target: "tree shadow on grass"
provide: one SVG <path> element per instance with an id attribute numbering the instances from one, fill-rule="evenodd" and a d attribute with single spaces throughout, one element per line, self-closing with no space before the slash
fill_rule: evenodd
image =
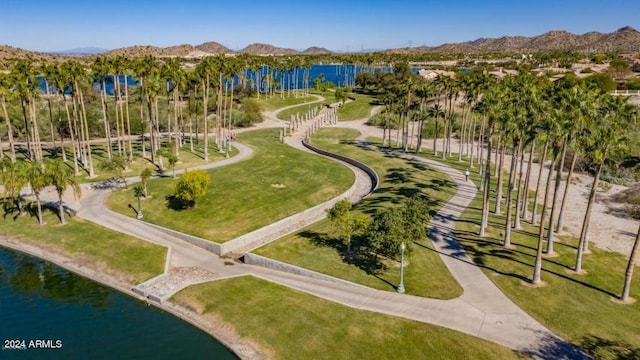
<path id="1" fill-rule="evenodd" d="M 179 211 L 187 210 L 188 209 L 192 208 L 195 204 L 194 202 L 190 201 L 185 201 L 176 197 L 173 195 L 168 195 L 165 197 L 166 203 L 166 207 L 172 210 Z"/>
<path id="2" fill-rule="evenodd" d="M 377 275 L 386 269 L 385 265 L 380 261 L 379 257 L 368 251 L 364 245 L 364 240 L 356 236 L 352 240 L 352 253 L 347 255 L 347 247 L 341 240 L 324 233 L 319 233 L 314 231 L 306 230 L 298 234 L 307 239 L 316 246 L 321 247 L 329 247 L 335 249 L 343 262 L 347 264 L 353 265 L 362 270 L 368 275 L 372 275 L 384 282 L 388 282 Z"/>
<path id="3" fill-rule="evenodd" d="M 534 347 L 523 351 L 523 354 L 536 359 L 541 359 L 584 360 L 591 359 L 591 357 L 572 344 L 554 336 L 546 334 L 539 339 Z M 637 359 L 639 358 L 615 357 L 617 358 L 606 357 L 609 359 Z M 578 345 L 588 353 L 591 354 L 585 347 L 580 344 Z M 596 356 L 596 358 L 600 359 L 603 357 Z"/>
<path id="4" fill-rule="evenodd" d="M 600 359 L 630 360 L 632 359 L 636 360 L 640 359 L 640 349 L 622 340 L 611 340 L 592 335 L 588 335 L 583 337 L 578 341 L 578 345 L 586 352 L 595 358 Z"/>

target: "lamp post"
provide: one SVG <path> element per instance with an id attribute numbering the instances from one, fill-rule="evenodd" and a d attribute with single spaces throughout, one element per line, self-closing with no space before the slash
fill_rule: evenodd
<path id="1" fill-rule="evenodd" d="M 401 257 L 400 276 L 400 282 L 397 288 L 397 292 L 400 293 L 404 293 L 405 291 L 403 280 L 404 257 L 405 246 L 405 242 L 402 242 L 400 247 L 401 249 Z"/>
<path id="2" fill-rule="evenodd" d="M 141 199 L 140 201 L 141 194 L 142 192 L 140 187 L 136 187 L 135 190 L 135 194 L 137 198 L 137 206 L 136 217 L 137 219 L 141 219 L 143 218 L 143 214 L 141 208 Z"/>

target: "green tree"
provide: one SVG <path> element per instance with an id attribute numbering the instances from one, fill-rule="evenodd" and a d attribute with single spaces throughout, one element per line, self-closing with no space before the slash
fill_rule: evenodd
<path id="1" fill-rule="evenodd" d="M 600 73 L 596 73 L 585 78 L 584 81 L 587 84 L 592 84 L 599 88 L 603 91 L 607 92 L 615 90 L 617 86 L 615 81 L 608 74 Z"/>
<path id="2" fill-rule="evenodd" d="M 79 185 L 75 178 L 72 170 L 61 160 L 58 158 L 47 163 L 45 171 L 47 175 L 49 183 L 54 186 L 58 195 L 59 201 L 58 207 L 60 220 L 62 224 L 65 224 L 64 210 L 63 195 L 67 188 L 71 187 L 76 198 L 81 195 L 81 190 Z"/>
<path id="3" fill-rule="evenodd" d="M 101 170 L 112 173 L 117 180 L 123 182 L 125 189 L 127 186 L 125 174 L 127 170 L 130 161 L 129 161 L 128 157 L 124 157 L 117 154 L 112 156 L 111 160 L 106 160 L 100 164 Z"/>
<path id="4" fill-rule="evenodd" d="M 2 182 L 4 186 L 2 196 L 8 199 L 15 204 L 19 212 L 18 216 L 22 216 L 24 214 L 24 210 L 22 204 L 21 190 L 28 182 L 25 171 L 24 164 L 23 162 L 13 162 L 8 158 L 4 158 L 1 164 L 2 166 L 2 171 L 0 174 Z"/>
<path id="5" fill-rule="evenodd" d="M 50 184 L 49 179 L 45 171 L 42 163 L 38 161 L 32 161 L 27 165 L 26 172 L 26 178 L 35 196 L 37 205 L 38 219 L 40 225 L 43 225 L 44 221 L 43 220 L 41 203 L 40 194 L 43 189 Z"/>
<path id="6" fill-rule="evenodd" d="M 211 178 L 209 174 L 203 170 L 197 169 L 198 170 L 186 171 L 173 185 L 174 197 L 184 205 L 191 207 L 195 206 L 196 201 L 207 193 L 208 187 L 211 181 Z"/>
<path id="7" fill-rule="evenodd" d="M 141 186 L 142 186 L 143 196 L 146 197 L 148 196 L 148 189 L 147 185 L 149 180 L 153 174 L 153 170 L 152 169 L 147 167 L 142 170 L 140 174 Z"/>
<path id="8" fill-rule="evenodd" d="M 334 95 L 337 102 L 339 102 L 344 105 L 344 104 L 348 98 L 346 93 L 345 88 L 337 88 L 335 91 L 335 95 Z"/>
<path id="9" fill-rule="evenodd" d="M 331 208 L 326 210 L 327 217 L 335 226 L 335 231 L 347 247 L 347 256 L 351 256 L 352 252 L 351 246 L 353 234 L 354 235 L 361 233 L 369 226 L 369 220 L 364 214 L 353 214 L 351 211 L 352 205 L 348 200 L 344 199 L 339 201 Z"/>

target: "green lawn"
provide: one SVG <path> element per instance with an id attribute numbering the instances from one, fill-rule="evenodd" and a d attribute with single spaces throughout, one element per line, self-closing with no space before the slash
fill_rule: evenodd
<path id="1" fill-rule="evenodd" d="M 304 119 L 305 114 L 313 107 L 318 107 L 319 110 L 323 106 L 322 102 L 311 104 L 305 104 L 287 109 L 280 112 L 277 115 L 278 118 L 285 121 L 290 121 L 293 114 L 294 115 L 299 115 L 301 119 Z"/>
<path id="2" fill-rule="evenodd" d="M 523 357 L 509 349 L 481 339 L 437 326 L 361 310 L 357 310 L 259 279 L 247 276 L 191 286 L 175 295 L 171 300 L 197 310 L 202 314 L 212 314 L 230 326 L 244 339 L 258 344 L 267 356 L 278 359 L 518 359 Z"/>
<path id="3" fill-rule="evenodd" d="M 79 165 L 80 173 L 76 178 L 79 183 L 97 182 L 112 178 L 117 174 L 102 169 L 100 165 L 108 159 L 106 147 L 106 144 L 92 144 L 92 149 L 95 177 L 89 178 L 88 168 L 84 169 Z M 194 144 L 194 152 L 190 152 L 190 146 L 187 140 L 180 151 L 179 158 L 179 162 L 176 164 L 175 169 L 182 169 L 204 164 L 203 156 L 203 144 L 202 137 L 199 137 L 199 144 Z M 148 141 L 146 144 L 147 150 L 147 158 L 142 158 L 141 145 L 140 141 L 135 141 L 132 145 L 134 153 L 134 160 L 129 164 L 130 171 L 123 174 L 126 177 L 138 176 L 142 170 L 147 167 L 151 168 L 155 171 L 158 171 L 157 166 L 153 165 L 150 160 L 150 153 Z M 226 154 L 218 152 L 212 139 L 210 144 L 209 157 L 211 161 L 223 160 Z M 69 168 L 73 169 L 73 155 L 70 148 L 66 147 L 66 152 Z M 170 174 L 172 170 L 165 156 L 163 160 L 165 172 Z M 44 155 L 45 159 L 53 158 L 53 152 L 50 150 L 44 150 Z M 118 154 L 118 149 L 116 143 L 112 143 L 112 150 L 114 155 Z M 169 144 L 165 142 L 161 145 L 163 150 L 168 150 Z M 231 156 L 237 154 L 237 150 L 232 147 L 230 151 Z M 16 155 L 18 159 L 25 159 L 23 152 Z M 57 156 L 62 157 L 61 152 Z"/>
<path id="4" fill-rule="evenodd" d="M 356 94 L 351 93 L 347 96 L 357 99 L 354 101 L 348 102 L 343 105 L 338 111 L 338 121 L 349 121 L 362 119 L 371 117 L 371 110 L 377 105 L 375 98 L 366 95 Z"/>
<path id="5" fill-rule="evenodd" d="M 314 145 L 327 150 L 347 155 L 372 166 L 379 175 L 381 182 L 377 191 L 355 206 L 355 210 L 369 215 L 376 209 L 390 206 L 415 193 L 422 193 L 429 198 L 434 211 L 454 195 L 455 188 L 451 180 L 444 175 L 421 164 L 387 156 L 378 151 L 361 148 L 350 141 L 360 135 L 356 130 L 325 128 L 313 137 L 312 141 Z M 382 290 L 394 291 L 399 279 L 399 264 L 395 261 L 380 258 L 377 262 L 357 257 L 350 260 L 344 258 L 345 249 L 343 244 L 334 238 L 329 221 L 325 220 L 256 250 L 257 254 L 348 280 Z M 462 290 L 433 249 L 431 242 L 427 239 L 420 239 L 413 244 L 414 251 L 405 270 L 405 285 L 407 293 L 422 296 L 445 299 L 454 298 L 462 294 Z"/>
<path id="6" fill-rule="evenodd" d="M 18 239 L 57 252 L 65 253 L 80 264 L 84 264 L 99 271 L 103 271 L 121 280 L 135 284 L 142 282 L 163 273 L 167 249 L 163 247 L 111 230 L 77 218 L 71 218 L 66 225 L 60 225 L 57 217 L 53 211 L 44 209 L 46 224 L 40 227 L 35 215 L 25 215 L 14 220 L 13 216 L 18 213 L 6 214 L 0 221 L 0 235 Z M 34 214 L 36 210 L 34 203 L 32 210 Z"/>
<path id="7" fill-rule="evenodd" d="M 577 240 L 569 237 L 558 236 L 555 250 L 560 256 L 543 260 L 542 279 L 547 286 L 535 288 L 525 285 L 532 277 L 539 228 L 530 225 L 528 221 L 522 221 L 523 230 L 512 230 L 512 241 L 515 249 L 506 249 L 502 247 L 505 217 L 491 214 L 488 235 L 484 238 L 477 237 L 481 215 L 482 196 L 480 191 L 456 225 L 456 231 L 463 247 L 474 261 L 481 266 L 489 278 L 513 301 L 543 324 L 559 335 L 598 359 L 640 359 L 640 302 L 624 305 L 611 301 L 621 292 L 627 258 L 617 253 L 608 252 L 592 247 L 592 253 L 584 258 L 583 266 L 587 271 L 587 275 L 577 275 L 571 272 L 575 262 Z M 451 160 L 444 161 L 439 157 L 435 159 L 462 171 L 466 170 L 468 162 L 458 162 L 456 153 Z M 632 285 L 632 296 L 640 300 L 640 277 L 636 276 Z M 471 171 L 473 181 L 479 185 L 478 171 Z M 425 157 L 432 158 L 430 150 L 426 150 Z M 489 209 L 494 206 L 493 198 Z M 495 178 L 492 184 L 495 190 Z M 491 198 L 495 196 L 492 190 Z M 506 184 L 504 193 L 506 197 Z"/>
<path id="8" fill-rule="evenodd" d="M 316 96 L 311 96 L 305 97 L 302 95 L 302 91 L 299 91 L 299 95 L 296 99 L 292 91 L 291 94 L 285 93 L 284 99 L 280 97 L 280 93 L 270 95 L 268 99 L 265 99 L 265 95 L 261 94 L 259 99 L 257 100 L 263 109 L 267 111 L 273 111 L 284 107 L 301 104 L 317 100 Z"/>
<path id="9" fill-rule="evenodd" d="M 353 184 L 354 176 L 349 169 L 335 162 L 322 157 L 295 149 L 278 141 L 278 129 L 267 129 L 238 134 L 238 141 L 253 148 L 254 154 L 252 158 L 239 163 L 215 169 L 209 170 L 212 180 L 206 196 L 197 202 L 196 207 L 185 210 L 168 208 L 167 196 L 171 194 L 171 185 L 174 180 L 170 178 L 151 180 L 148 187 L 151 198 L 142 201 L 144 220 L 217 242 L 223 242 L 264 226 L 330 199 L 345 191 Z M 124 189 L 111 195 L 107 203 L 109 207 L 121 213 L 132 216 L 136 215 L 129 206 L 136 204 L 132 189 Z"/>

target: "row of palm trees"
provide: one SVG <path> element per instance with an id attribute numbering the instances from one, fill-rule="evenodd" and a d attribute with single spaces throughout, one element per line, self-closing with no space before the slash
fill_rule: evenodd
<path id="1" fill-rule="evenodd" d="M 502 233 L 504 248 L 511 248 L 511 229 L 520 229 L 522 220 L 538 226 L 538 242 L 532 284 L 541 283 L 542 254 L 554 255 L 555 234 L 562 232 L 564 214 L 577 160 L 582 157 L 589 159 L 594 177 L 583 219 L 574 268 L 576 273 L 582 273 L 584 254 L 589 252 L 589 226 L 601 173 L 608 155 L 625 146 L 625 138 L 638 117 L 638 108 L 628 103 L 626 98 L 613 96 L 592 85 L 577 81 L 559 81 L 555 83 L 544 77 L 537 77 L 526 71 L 520 71 L 519 75 L 506 77 L 501 81 L 481 72 L 472 72 L 452 77 L 442 75 L 432 81 L 426 81 L 415 76 L 408 76 L 378 93 L 387 107 L 382 124 L 389 139 L 382 142 L 391 145 L 391 127 L 397 128 L 398 146 L 408 152 L 414 135 L 409 126 L 418 127 L 415 151 L 420 151 L 425 120 L 433 122 L 433 153 L 438 156 L 437 140 L 442 133 L 442 158 L 451 157 L 454 132 L 459 141 L 458 160 L 462 161 L 462 154 L 467 155 L 470 168 L 478 166 L 483 178 L 483 205 L 479 234 L 484 237 L 487 233 L 489 213 L 506 216 Z M 628 265 L 622 300 L 627 300 L 640 234 L 640 229 Z M 537 156 L 540 164 L 532 204 L 530 198 L 532 183 L 532 164 Z M 550 163 L 546 183 L 542 182 L 545 163 Z M 568 166 L 568 172 L 562 192 L 562 173 Z M 501 171 L 506 164 L 507 154 L 511 155 L 507 173 Z M 539 194 L 544 194 L 542 203 L 538 201 Z M 490 196 L 495 195 L 490 209 Z"/>
<path id="2" fill-rule="evenodd" d="M 214 123 L 213 133 L 218 151 L 228 150 L 228 134 L 233 124 L 233 111 L 239 107 L 235 90 L 250 90 L 266 97 L 275 96 L 277 89 L 281 96 L 306 96 L 309 92 L 311 64 L 332 58 L 294 56 L 278 58 L 251 56 L 226 57 L 221 55 L 205 57 L 194 64 L 178 58 L 159 59 L 151 56 L 130 60 L 122 56 L 96 57 L 91 63 L 69 60 L 59 63 L 37 63 L 28 59 L 19 59 L 5 64 L 6 71 L 0 71 L 0 102 L 5 131 L 0 137 L 0 142 L 6 139 L 11 160 L 16 161 L 16 142 L 20 140 L 26 143 L 26 157 L 39 161 L 43 159 L 42 134 L 50 141 L 56 154 L 59 147 L 72 149 L 74 171 L 78 176 L 83 169 L 91 178 L 96 174 L 91 143 L 96 138 L 107 139 L 106 156 L 110 161 L 116 155 L 131 162 L 134 156 L 132 119 L 136 117 L 140 130 L 139 135 L 148 134 L 149 157 L 154 164 L 162 168 L 162 157 L 157 156 L 160 146 L 161 130 L 166 131 L 175 146 L 172 150 L 178 157 L 184 138 L 181 134 L 189 134 L 190 147 L 193 152 L 194 135 L 204 131 L 204 158 L 208 161 L 210 121 Z M 352 85 L 358 69 L 357 64 L 349 73 L 351 78 L 345 81 Z M 16 117 L 14 106 L 22 110 L 21 122 Z M 139 114 L 132 114 L 133 103 L 138 101 Z M 167 103 L 162 114 L 159 102 L 165 99 Z M 147 158 L 147 147 L 142 144 L 142 156 Z M 49 112 L 48 126 L 41 118 Z M 63 159 L 67 162 L 67 151 L 61 151 Z M 98 130 L 98 121 L 102 122 L 102 131 Z M 54 115 L 53 107 L 58 109 L 58 116 Z M 5 149 L 0 145 L 0 158 Z M 304 81 L 300 88 L 300 73 Z M 102 117 L 96 112 L 96 108 L 101 110 Z"/>
<path id="3" fill-rule="evenodd" d="M 65 215 L 63 199 L 63 194 L 69 187 L 73 189 L 74 196 L 78 197 L 81 192 L 79 185 L 71 169 L 60 159 L 46 160 L 47 161 L 12 162 L 10 159 L 6 158 L 0 161 L 0 179 L 3 184 L 3 190 L 2 195 L 5 199 L 4 205 L 5 211 L 10 212 L 13 204 L 18 212 L 17 216 L 24 216 L 24 207 L 22 201 L 22 189 L 28 185 L 32 192 L 36 200 L 38 221 L 40 225 L 44 224 L 42 209 L 42 205 L 41 192 L 48 186 L 53 186 L 58 196 L 58 215 L 61 223 L 65 225 Z"/>

